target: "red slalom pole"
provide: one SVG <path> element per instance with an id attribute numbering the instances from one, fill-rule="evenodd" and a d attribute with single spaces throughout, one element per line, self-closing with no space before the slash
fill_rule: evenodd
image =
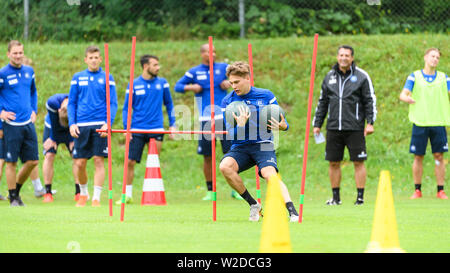
<path id="1" fill-rule="evenodd" d="M 129 93 L 128 107 L 127 120 L 126 138 L 125 149 L 124 168 L 123 181 L 122 191 L 121 204 L 121 212 L 120 221 L 124 221 L 124 215 L 126 196 L 126 185 L 128 173 L 128 163 L 129 145 L 131 132 L 130 131 L 131 120 L 132 106 L 133 84 L 134 78 L 134 70 L 135 56 L 136 38 L 134 35 L 132 38 L 132 48 L 131 57 L 130 70 Z"/>
<path id="2" fill-rule="evenodd" d="M 108 126 L 107 130 L 108 160 L 108 185 L 109 189 L 108 193 L 109 199 L 109 215 L 113 217 L 112 192 L 112 165 L 111 146 L 112 148 L 111 141 L 111 119 L 110 102 L 110 98 L 109 67 L 109 57 L 108 44 L 106 43 L 104 44 L 105 56 L 105 73 L 106 93 L 107 115 L 107 126 Z"/>
<path id="3" fill-rule="evenodd" d="M 213 41 L 212 36 L 209 36 L 209 61 L 210 83 L 210 94 L 211 116 L 211 134 L 212 156 L 212 168 L 213 190 L 213 221 L 216 221 L 216 196 L 217 198 L 216 189 L 216 167 L 215 136 L 215 116 L 214 93 L 214 71 L 213 64 L 214 66 L 213 51 Z"/>
<path id="4" fill-rule="evenodd" d="M 302 223 L 303 214 L 304 194 L 305 184 L 306 172 L 307 162 L 308 150 L 309 136 L 311 117 L 311 113 L 313 94 L 315 74 L 316 62 L 318 42 L 318 34 L 316 33 L 314 37 L 314 45 L 313 52 L 311 69 L 310 86 L 308 104 L 307 120 L 306 125 L 305 140 L 304 147 L 303 164 L 302 171 L 301 192 L 300 196 L 299 219 L 299 223 Z"/>
<path id="5" fill-rule="evenodd" d="M 249 42 L 248 47 L 248 54 L 250 70 L 250 80 L 251 86 L 255 87 L 254 86 L 253 64 L 252 51 L 252 46 Z M 258 166 L 255 165 L 255 169 L 256 185 L 257 200 L 261 205 L 261 194 L 260 185 L 259 170 Z"/>

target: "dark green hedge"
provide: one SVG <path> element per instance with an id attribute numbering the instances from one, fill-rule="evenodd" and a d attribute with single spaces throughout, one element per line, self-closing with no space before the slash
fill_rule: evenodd
<path id="1" fill-rule="evenodd" d="M 238 0 L 106 0 L 32 0 L 30 3 L 29 38 L 33 40 L 80 41 L 129 39 L 132 34 L 143 40 L 190 39 L 212 35 L 222 38 L 239 38 L 240 28 L 238 21 Z M 382 5 L 370 5 L 361 0 L 323 0 L 319 1 L 305 0 L 245 0 L 246 33 L 248 37 L 267 37 L 321 34 L 352 34 L 365 33 L 369 34 L 419 32 L 450 32 L 450 7 L 448 0 L 381 0 Z M 5 27 L 0 28 L 0 39 L 5 40 L 22 37 L 24 28 L 23 7 L 23 0 L 1 0 L 0 9 L 4 11 L 0 24 Z"/>

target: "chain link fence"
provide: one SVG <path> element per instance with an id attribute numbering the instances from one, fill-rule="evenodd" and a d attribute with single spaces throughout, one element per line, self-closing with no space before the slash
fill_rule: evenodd
<path id="1" fill-rule="evenodd" d="M 307 36 L 317 33 L 324 35 L 331 34 L 364 34 L 426 32 L 450 33 L 450 0 L 276 0 L 135 0 L 1 0 L 0 5 L 1 10 L 9 11 L 0 20 L 0 24 L 4 26 L 0 31 L 0 39 L 6 40 L 24 37 L 33 40 L 45 41 L 49 40 L 68 41 L 115 40 L 128 39 L 132 33 L 142 40 L 193 39 L 212 35 L 222 38 L 254 37 Z"/>

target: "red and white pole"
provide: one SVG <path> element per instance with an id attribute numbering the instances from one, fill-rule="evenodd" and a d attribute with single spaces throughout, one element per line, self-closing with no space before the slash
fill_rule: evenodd
<path id="1" fill-rule="evenodd" d="M 313 94 L 315 74 L 316 61 L 318 41 L 318 34 L 316 33 L 314 37 L 314 43 L 312 61 L 311 69 L 310 86 L 308 103 L 307 120 L 306 124 L 304 149 L 303 162 L 302 171 L 301 192 L 300 196 L 299 219 L 299 223 L 303 222 L 302 221 L 303 211 L 304 198 L 305 182 L 306 176 L 307 160 L 308 152 L 309 136 L 311 117 L 311 113 Z"/>

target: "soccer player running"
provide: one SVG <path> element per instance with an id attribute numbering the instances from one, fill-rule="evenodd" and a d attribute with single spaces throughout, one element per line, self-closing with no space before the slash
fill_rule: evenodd
<path id="1" fill-rule="evenodd" d="M 175 117 L 173 111 L 173 103 L 170 91 L 170 86 L 166 79 L 157 76 L 160 69 L 159 60 L 158 56 L 149 55 L 145 55 L 140 58 L 141 66 L 143 70 L 141 76 L 133 80 L 132 109 L 131 130 L 147 130 L 160 131 L 164 130 L 162 105 L 164 104 L 166 108 L 169 120 L 169 131 L 175 131 Z M 149 144 L 150 138 L 154 138 L 156 141 L 157 152 L 160 153 L 164 136 L 164 134 L 149 134 L 133 133 L 129 146 L 129 153 L 128 170 L 126 190 L 126 203 L 132 203 L 132 185 L 134 177 L 134 171 L 136 163 L 140 163 L 145 143 Z M 122 117 L 123 119 L 123 125 L 126 130 L 127 123 L 129 96 L 129 85 L 128 85 L 125 98 Z M 122 200 L 118 200 L 116 204 L 120 205 Z M 169 134 L 169 138 L 173 139 L 173 135 Z"/>
<path id="2" fill-rule="evenodd" d="M 84 207 L 88 198 L 88 177 L 86 167 L 88 161 L 92 156 L 95 168 L 94 179 L 94 191 L 92 199 L 92 206 L 96 207 L 100 206 L 100 198 L 105 176 L 104 158 L 108 156 L 108 149 L 107 145 L 106 132 L 98 133 L 96 129 L 107 130 L 106 87 L 106 75 L 100 66 L 102 60 L 100 50 L 97 46 L 89 46 L 85 52 L 85 62 L 88 68 L 85 70 L 74 74 L 71 84 L 67 109 L 69 123 L 70 133 L 74 140 L 73 157 L 78 180 L 80 187 L 80 195 L 76 205 L 78 207 Z M 113 124 L 117 109 L 117 98 L 114 80 L 111 74 L 108 79 L 110 86 L 110 102 L 111 124 Z"/>
<path id="3" fill-rule="evenodd" d="M 10 206 L 25 206 L 20 196 L 20 190 L 23 184 L 28 178 L 34 167 L 38 165 L 39 158 L 37 137 L 34 124 L 36 120 L 37 110 L 37 91 L 35 81 L 35 76 L 33 68 L 29 66 L 23 65 L 24 47 L 19 41 L 13 40 L 8 45 L 8 50 L 7 55 L 10 63 L 0 70 L 0 117 L 3 123 L 3 135 L 6 165 L 5 170 L 6 179 L 8 186 L 10 201 Z M 20 157 L 23 164 L 17 175 L 16 174 L 17 162 Z"/>
<path id="4" fill-rule="evenodd" d="M 449 100 L 450 84 L 450 80 L 444 72 L 437 71 L 437 67 L 441 56 L 439 49 L 435 48 L 431 48 L 426 50 L 424 57 L 425 64 L 423 70 L 418 70 L 409 75 L 400 96 L 400 100 L 409 104 L 409 120 L 413 123 L 411 140 L 410 145 L 410 153 L 414 154 L 414 159 L 412 167 L 412 171 L 415 187 L 415 191 L 411 198 L 414 199 L 422 197 L 421 187 L 422 183 L 423 163 L 428 141 L 430 139 L 431 148 L 435 163 L 435 174 L 437 182 L 437 193 L 436 197 L 442 199 L 449 199 L 444 191 L 445 177 L 445 171 L 444 152 L 448 152 L 448 145 L 446 127 L 450 125 L 450 104 Z"/>
<path id="5" fill-rule="evenodd" d="M 180 93 L 193 92 L 199 113 L 199 118 L 201 129 L 208 132 L 211 128 L 210 82 L 209 63 L 209 44 L 203 44 L 200 49 L 202 63 L 188 70 L 182 78 L 175 84 L 175 91 Z M 213 48 L 214 92 L 215 106 L 214 104 L 216 130 L 219 131 L 225 128 L 223 115 L 220 106 L 222 99 L 227 95 L 227 91 L 230 87 L 229 81 L 227 80 L 226 71 L 228 64 L 215 62 L 216 54 L 215 48 Z M 202 135 L 199 136 L 197 153 L 204 156 L 203 172 L 206 181 L 207 193 L 203 200 L 213 200 L 212 169 L 212 156 L 211 139 L 210 135 Z M 217 138 L 221 140 L 222 151 L 224 154 L 228 152 L 231 146 L 231 142 L 222 135 L 217 135 Z M 242 199 L 236 192 L 232 191 L 231 196 L 237 199 Z"/>
<path id="6" fill-rule="evenodd" d="M 244 62 L 236 62 L 227 67 L 227 76 L 233 89 L 222 101 L 221 107 L 224 111 L 228 105 L 235 101 L 243 101 L 249 106 L 250 112 L 248 112 L 244 109 L 240 109 L 239 116 L 233 115 L 236 121 L 237 127 L 232 127 L 227 121 L 227 128 L 231 137 L 233 137 L 231 150 L 224 156 L 220 164 L 220 170 L 224 176 L 229 185 L 240 194 L 242 198 L 246 200 L 250 206 L 250 221 L 258 221 L 262 212 L 262 207 L 250 194 L 247 190 L 239 173 L 257 165 L 259 169 L 259 175 L 267 181 L 272 175 L 276 175 L 278 171 L 276 157 L 274 149 L 272 130 L 280 130 L 285 131 L 290 127 L 283 116 L 280 121 L 274 119 L 270 120 L 266 128 L 260 128 L 260 126 L 266 126 L 259 123 L 260 110 L 266 105 L 273 104 L 278 104 L 275 96 L 270 90 L 253 87 L 250 84 L 250 69 L 248 64 Z M 298 221 L 299 217 L 291 199 L 287 188 L 285 184 L 281 182 L 281 191 L 289 213 L 290 221 L 294 222 Z"/>
<path id="7" fill-rule="evenodd" d="M 367 175 L 366 169 L 364 163 L 367 158 L 365 137 L 375 131 L 373 125 L 376 119 L 376 99 L 372 82 L 367 72 L 356 66 L 354 62 L 354 51 L 352 47 L 344 45 L 338 48 L 337 58 L 337 62 L 324 78 L 321 88 L 321 92 L 313 122 L 313 133 L 318 136 L 328 112 L 326 143 L 326 152 L 325 159 L 329 161 L 329 176 L 331 183 L 333 197 L 326 202 L 327 205 L 339 205 L 342 203 L 340 197 L 341 163 L 346 145 L 349 151 L 350 159 L 354 165 L 357 194 L 355 205 L 360 205 L 364 204 L 364 191 Z"/>
<path id="8" fill-rule="evenodd" d="M 54 172 L 54 162 L 59 144 L 65 144 L 71 156 L 74 145 L 74 140 L 69 131 L 67 107 L 68 103 L 68 94 L 56 94 L 47 99 L 46 106 L 48 113 L 45 118 L 45 124 L 43 134 L 43 152 L 44 156 L 43 169 L 43 174 L 46 192 L 43 201 L 45 203 L 49 203 L 53 202 L 52 183 Z M 75 201 L 79 201 L 80 192 L 75 165 L 73 163 L 72 170 L 75 180 Z"/>

